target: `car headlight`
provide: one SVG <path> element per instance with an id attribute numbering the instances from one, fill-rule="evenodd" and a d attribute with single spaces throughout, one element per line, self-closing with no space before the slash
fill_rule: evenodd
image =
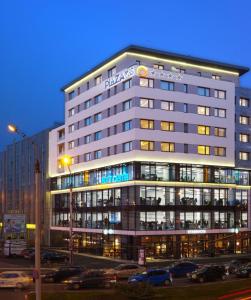
<path id="1" fill-rule="evenodd" d="M 197 278 L 197 275 L 196 274 L 192 274 L 192 278 L 195 279 Z"/>
<path id="2" fill-rule="evenodd" d="M 130 282 L 134 282 L 138 280 L 135 279 L 130 279 Z"/>

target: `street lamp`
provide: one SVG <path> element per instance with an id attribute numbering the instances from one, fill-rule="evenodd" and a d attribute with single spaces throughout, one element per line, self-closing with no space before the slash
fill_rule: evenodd
<path id="1" fill-rule="evenodd" d="M 70 187 L 69 192 L 70 190 L 69 199 L 69 208 L 70 212 L 69 221 L 69 262 L 71 266 L 73 263 L 73 184 L 71 168 L 70 169 L 72 162 L 72 157 L 68 155 L 63 155 L 60 160 L 64 167 L 67 167 L 70 174 Z"/>
<path id="2" fill-rule="evenodd" d="M 35 230 L 35 269 L 33 275 L 33 276 L 35 280 L 35 284 L 36 300 L 41 300 L 41 261 L 40 254 L 41 230 L 40 209 L 41 211 L 40 195 L 39 191 L 40 173 L 40 164 L 38 158 L 38 152 L 37 145 L 32 140 L 31 144 L 32 143 L 34 147 L 34 156 L 35 162 L 34 166 L 35 174 L 35 225 L 36 223 Z M 16 125 L 12 124 L 8 124 L 8 130 L 13 133 L 19 134 L 22 138 L 26 138 L 26 134 L 19 130 Z"/>

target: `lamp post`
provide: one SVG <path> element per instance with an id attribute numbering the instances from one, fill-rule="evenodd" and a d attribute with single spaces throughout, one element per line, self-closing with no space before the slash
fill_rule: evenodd
<path id="1" fill-rule="evenodd" d="M 61 159 L 62 164 L 66 167 L 67 167 L 70 174 L 70 178 L 69 199 L 69 210 L 70 214 L 69 219 L 69 262 L 71 266 L 73 263 L 73 184 L 71 168 L 70 167 L 72 163 L 72 157 L 68 155 L 64 155 Z"/>
<path id="2" fill-rule="evenodd" d="M 35 176 L 35 227 L 35 269 L 33 273 L 33 276 L 35 280 L 35 284 L 36 300 L 41 300 L 41 262 L 40 253 L 41 231 L 41 225 L 40 214 L 41 210 L 40 195 L 39 187 L 40 177 L 40 163 L 38 157 L 37 145 L 36 145 L 33 140 L 32 143 L 34 147 L 34 156 L 35 162 L 34 166 Z M 13 133 L 15 133 L 19 135 L 23 138 L 27 137 L 24 133 L 17 128 L 14 124 L 9 124 L 8 126 L 8 130 Z"/>

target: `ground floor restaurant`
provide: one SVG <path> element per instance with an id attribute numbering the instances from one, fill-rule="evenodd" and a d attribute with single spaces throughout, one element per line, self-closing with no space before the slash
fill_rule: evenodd
<path id="1" fill-rule="evenodd" d="M 247 253 L 251 251 L 251 244 L 250 242 L 251 236 L 250 232 L 212 234 L 196 234 L 176 235 L 154 236 L 131 236 L 110 234 L 92 233 L 83 233 L 79 232 L 74 234 L 74 250 L 77 252 L 82 252 L 97 255 L 116 258 L 137 260 L 139 249 L 145 249 L 145 254 L 147 259 L 170 258 L 184 258 L 202 256 L 213 256 L 221 254 Z M 63 231 L 51 230 L 51 246 L 63 247 L 67 248 L 69 240 L 67 231 Z"/>

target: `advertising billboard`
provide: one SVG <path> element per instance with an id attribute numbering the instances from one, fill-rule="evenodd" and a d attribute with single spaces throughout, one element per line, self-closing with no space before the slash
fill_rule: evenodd
<path id="1" fill-rule="evenodd" d="M 5 214 L 4 216 L 3 225 L 3 229 L 5 234 L 10 234 L 14 233 L 15 234 L 25 233 L 26 229 L 25 219 L 25 215 L 21 214 Z"/>

